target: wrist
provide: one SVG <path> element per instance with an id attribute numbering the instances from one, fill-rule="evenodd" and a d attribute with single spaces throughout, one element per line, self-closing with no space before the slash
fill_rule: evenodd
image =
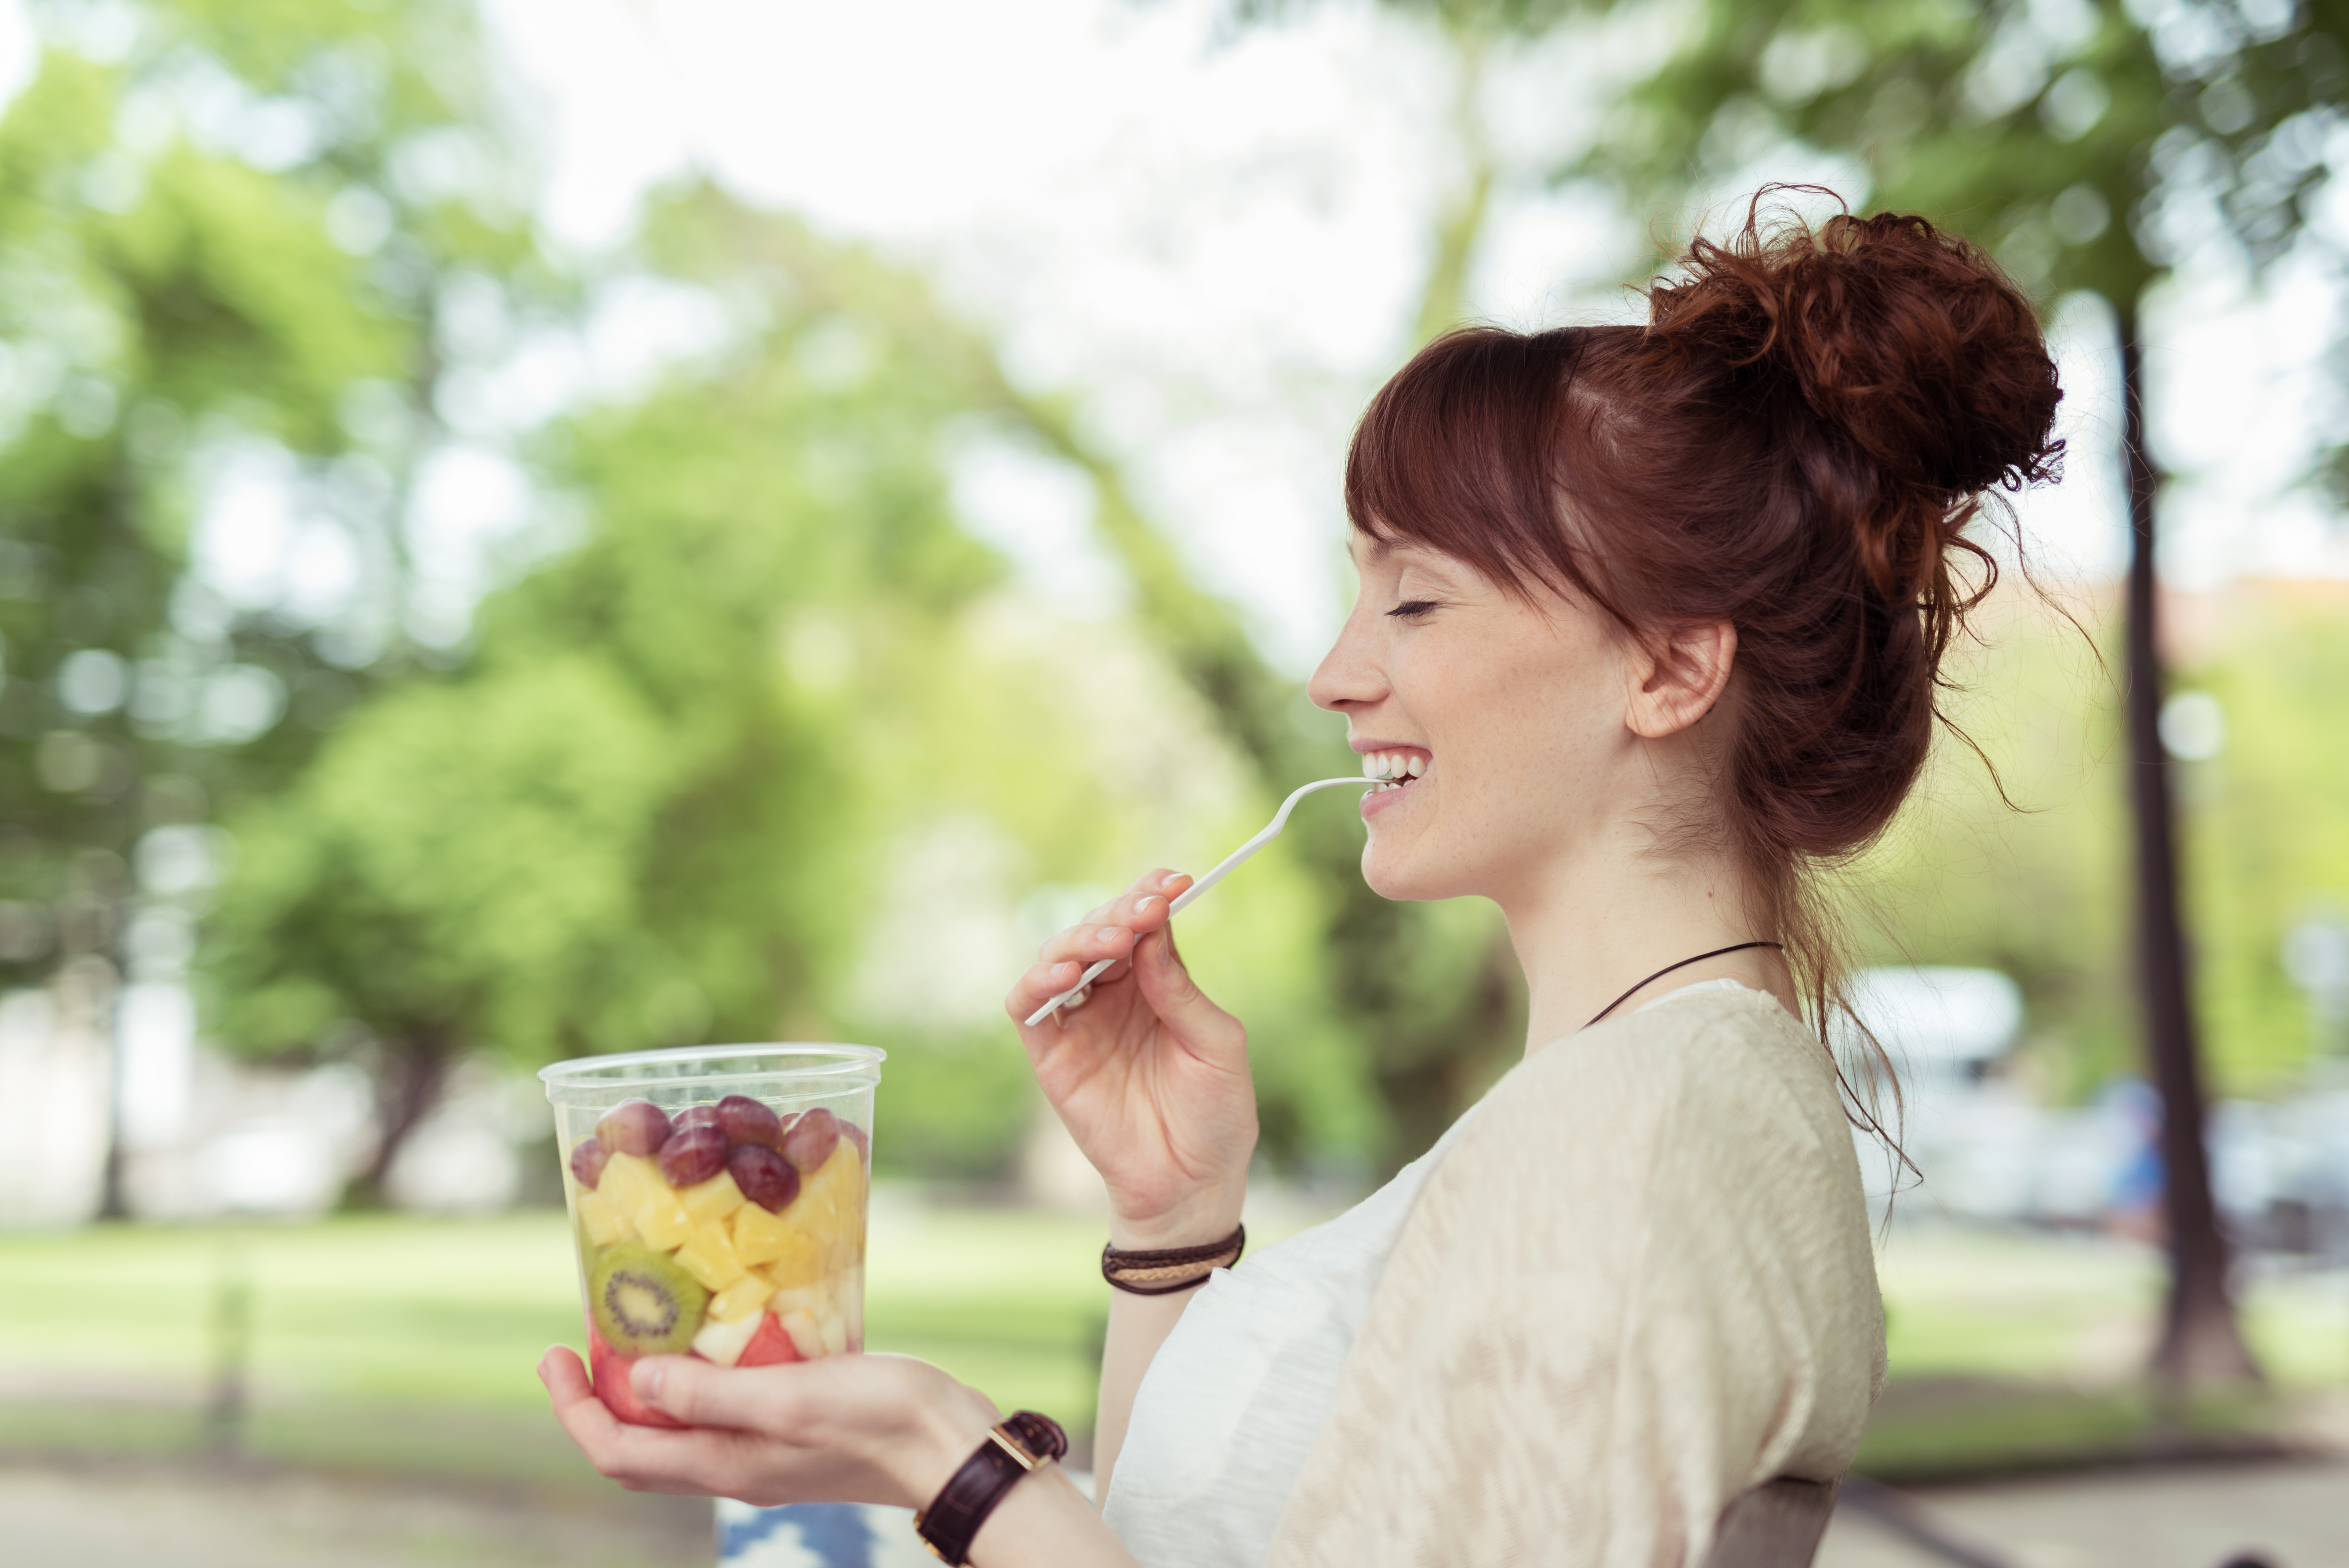
<path id="1" fill-rule="evenodd" d="M 1142 1212 L 1113 1211 L 1110 1227 L 1110 1245 L 1119 1250 L 1158 1250 L 1209 1244 L 1228 1236 L 1241 1222 L 1246 1190 L 1244 1178 L 1237 1183 L 1201 1191 L 1175 1203 Z"/>
<path id="2" fill-rule="evenodd" d="M 993 1402 L 977 1391 L 949 1379 L 935 1397 L 918 1402 L 890 1447 L 884 1464 L 902 1491 L 902 1505 L 919 1511 L 928 1506 L 1003 1416 Z"/>

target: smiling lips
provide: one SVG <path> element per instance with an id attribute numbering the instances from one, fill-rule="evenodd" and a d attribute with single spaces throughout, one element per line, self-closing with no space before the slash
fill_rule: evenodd
<path id="1" fill-rule="evenodd" d="M 1363 777 L 1381 781 L 1373 794 L 1400 789 L 1424 774 L 1431 759 L 1421 752 L 1399 750 L 1380 750 L 1362 754 L 1361 762 Z"/>

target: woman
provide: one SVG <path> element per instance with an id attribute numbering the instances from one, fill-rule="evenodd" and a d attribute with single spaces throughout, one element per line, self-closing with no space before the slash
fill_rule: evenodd
<path id="1" fill-rule="evenodd" d="M 1692 247 L 1683 281 L 1652 290 L 1648 325 L 1457 333 L 1426 347 L 1375 398 L 1352 444 L 1346 487 L 1361 595 L 1309 690 L 1388 786 L 1363 798 L 1365 879 L 1388 898 L 1489 897 L 1503 911 L 1529 988 L 1527 1056 L 1426 1156 L 1349 1214 L 1230 1268 L 1257 1124 L 1244 1029 L 1192 982 L 1167 922 L 1186 878 L 1158 871 L 1047 946 L 1006 1001 L 1022 1021 L 1100 957 L 1120 961 L 1081 1006 L 1021 1032 L 1040 1082 L 1109 1189 L 1113 1293 L 1096 1443 L 1099 1515 L 1052 1467 L 991 1486 L 965 1549 L 974 1563 L 1686 1564 L 1702 1561 L 1724 1504 L 1775 1477 L 1833 1480 L 1849 1461 L 1883 1371 L 1882 1325 L 1859 1174 L 1825 1032 L 1838 968 L 1813 874 L 1877 836 L 1926 759 L 1945 648 L 1978 600 L 1957 568 L 1991 559 L 1961 533 L 1992 491 L 2050 475 L 2057 381 L 2030 306 L 1981 252 L 1911 216 L 1762 229 L 1754 214 L 1733 242 Z M 957 1514 L 998 1411 L 933 1367 L 879 1356 L 748 1371 L 648 1359 L 637 1391 L 699 1431 L 620 1429 L 589 1396 L 575 1357 L 557 1350 L 543 1367 L 566 1425 L 602 1470 L 636 1485 L 766 1500 L 874 1500 Z"/>

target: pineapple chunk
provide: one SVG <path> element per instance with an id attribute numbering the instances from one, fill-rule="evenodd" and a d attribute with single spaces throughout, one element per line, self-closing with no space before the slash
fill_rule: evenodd
<path id="1" fill-rule="evenodd" d="M 834 1311 L 824 1315 L 819 1322 L 821 1339 L 826 1354 L 836 1355 L 843 1353 L 848 1347 L 849 1338 L 845 1317 Z"/>
<path id="2" fill-rule="evenodd" d="M 694 1222 L 670 1186 L 647 1161 L 641 1161 L 647 1167 L 644 1174 L 631 1173 L 621 1192 L 615 1192 L 638 1234 L 656 1249 L 671 1250 L 681 1244 L 695 1230 Z"/>
<path id="3" fill-rule="evenodd" d="M 737 1365 L 749 1342 L 757 1333 L 761 1320 L 759 1315 L 754 1314 L 731 1320 L 712 1319 L 706 1321 L 691 1340 L 692 1349 L 711 1362 L 729 1367 Z"/>
<path id="4" fill-rule="evenodd" d="M 754 1320 L 764 1308 L 771 1288 L 763 1279 L 752 1274 L 746 1274 L 719 1292 L 711 1300 L 707 1310 L 709 1317 L 721 1322 L 731 1323 L 747 1318 Z"/>
<path id="5" fill-rule="evenodd" d="M 676 1252 L 677 1262 L 698 1281 L 712 1291 L 722 1291 L 744 1277 L 747 1272 L 734 1251 L 721 1225 L 691 1228 L 688 1237 Z"/>
<path id="6" fill-rule="evenodd" d="M 755 1204 L 745 1203 L 732 1217 L 730 1234 L 736 1253 L 747 1264 L 757 1266 L 783 1256 L 794 1247 L 795 1228 L 790 1222 Z"/>
<path id="7" fill-rule="evenodd" d="M 822 1239 L 796 1226 L 789 1228 L 785 1241 L 778 1255 L 764 1262 L 760 1270 L 775 1286 L 785 1288 L 812 1285 L 822 1279 L 827 1268 Z"/>
<path id="8" fill-rule="evenodd" d="M 824 1268 L 844 1267 L 861 1256 L 863 1247 L 865 1175 L 862 1161 L 853 1143 L 843 1140 L 824 1164 L 806 1181 L 797 1200 L 788 1212 L 792 1221 L 816 1239 Z"/>
<path id="9" fill-rule="evenodd" d="M 698 1226 L 723 1220 L 743 1205 L 745 1199 L 730 1172 L 721 1170 L 715 1177 L 678 1192 L 679 1201 Z"/>
<path id="10" fill-rule="evenodd" d="M 576 1204 L 578 1220 L 589 1243 L 597 1247 L 607 1246 L 628 1236 L 632 1230 L 626 1212 L 612 1196 L 598 1189 L 579 1191 Z"/>
<path id="11" fill-rule="evenodd" d="M 648 1158 L 616 1153 L 610 1156 L 595 1190 L 608 1197 L 626 1212 L 633 1210 L 648 1188 L 664 1184 L 654 1161 Z"/>

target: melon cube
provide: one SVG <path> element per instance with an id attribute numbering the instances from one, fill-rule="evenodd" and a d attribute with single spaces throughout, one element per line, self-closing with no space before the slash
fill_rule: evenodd
<path id="1" fill-rule="evenodd" d="M 576 1206 L 579 1222 L 589 1243 L 597 1247 L 608 1246 L 628 1236 L 633 1230 L 626 1213 L 612 1196 L 599 1190 L 585 1190 L 578 1192 Z"/>
<path id="2" fill-rule="evenodd" d="M 688 1236 L 674 1254 L 681 1266 L 712 1292 L 722 1291 L 744 1277 L 747 1271 L 734 1251 L 721 1225 L 689 1228 Z"/>
<path id="3" fill-rule="evenodd" d="M 698 1226 L 723 1220 L 743 1205 L 745 1199 L 730 1172 L 721 1170 L 715 1177 L 678 1191 L 679 1201 Z"/>
<path id="4" fill-rule="evenodd" d="M 818 1319 L 830 1305 L 830 1293 L 820 1285 L 777 1288 L 770 1297 L 769 1309 L 780 1316 L 798 1312 Z"/>
<path id="5" fill-rule="evenodd" d="M 713 1318 L 705 1322 L 691 1342 L 692 1349 L 711 1362 L 729 1367 L 736 1366 L 750 1340 L 758 1332 L 762 1317 L 753 1313 L 730 1321 Z"/>
<path id="6" fill-rule="evenodd" d="M 822 1329 L 815 1317 L 803 1310 L 780 1315 L 780 1322 L 802 1359 L 815 1359 L 825 1354 Z"/>
<path id="7" fill-rule="evenodd" d="M 771 1291 L 767 1282 L 756 1274 L 746 1274 L 714 1295 L 707 1310 L 709 1317 L 731 1323 L 744 1317 L 754 1317 L 762 1311 Z"/>

